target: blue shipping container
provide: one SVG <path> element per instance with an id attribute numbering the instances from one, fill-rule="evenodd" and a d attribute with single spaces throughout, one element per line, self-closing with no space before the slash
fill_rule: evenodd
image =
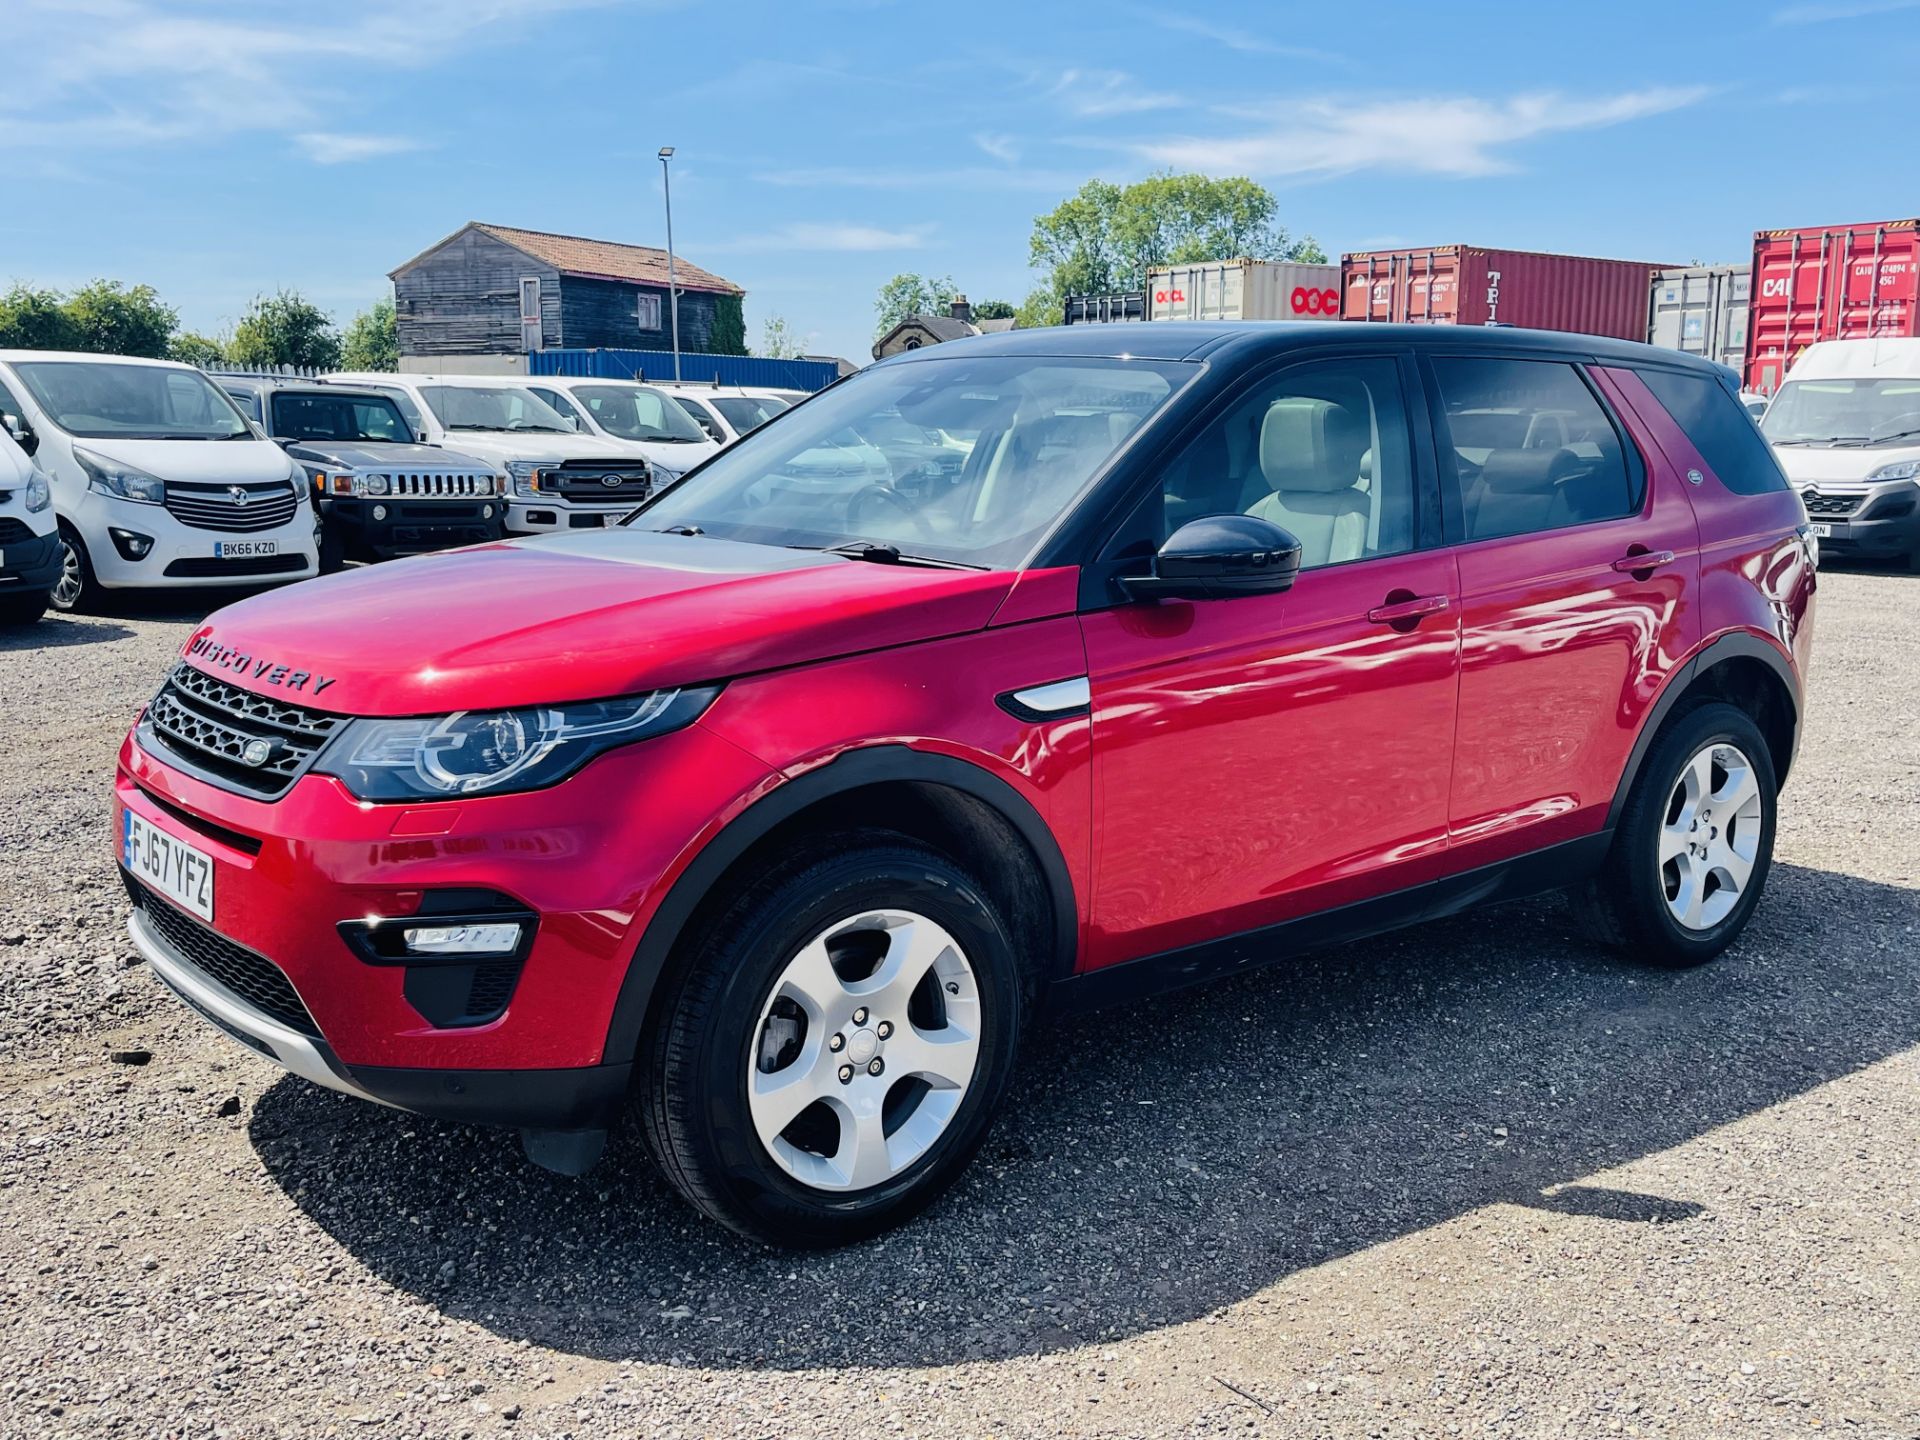
<path id="1" fill-rule="evenodd" d="M 839 377 L 836 365 L 822 361 L 681 352 L 680 374 L 684 382 L 812 391 L 823 389 Z M 557 348 L 528 354 L 529 374 L 578 378 L 672 380 L 675 370 L 671 351 L 601 348 Z"/>

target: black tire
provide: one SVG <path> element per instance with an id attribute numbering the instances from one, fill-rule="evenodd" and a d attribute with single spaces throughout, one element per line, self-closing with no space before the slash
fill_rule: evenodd
<path id="1" fill-rule="evenodd" d="M 345 568 L 347 558 L 344 540 L 336 528 L 323 523 L 315 528 L 318 557 L 318 574 L 337 573 Z"/>
<path id="2" fill-rule="evenodd" d="M 1713 959 L 1742 932 L 1761 896 L 1771 865 L 1777 810 L 1777 780 L 1767 740 L 1749 713 L 1726 702 L 1708 700 L 1670 717 L 1648 754 L 1620 816 L 1609 855 L 1599 875 L 1571 893 L 1575 915 L 1591 939 L 1625 951 L 1645 963 L 1665 968 L 1688 968 Z M 1761 800 L 1758 845 L 1747 884 L 1731 911 L 1712 926 L 1693 930 L 1682 925 L 1669 908 L 1659 857 L 1660 836 L 1675 789 L 1687 764 L 1706 747 L 1720 743 L 1735 745 L 1750 761 Z"/>
<path id="3" fill-rule="evenodd" d="M 10 628 L 27 626 L 38 621 L 48 608 L 49 597 L 46 593 L 0 597 L 0 627 Z"/>
<path id="4" fill-rule="evenodd" d="M 934 1200 L 962 1173 L 984 1139 L 1011 1073 L 1026 1006 L 1026 987 L 1006 924 L 979 882 L 943 855 L 902 835 L 866 830 L 812 843 L 730 896 L 685 949 L 691 959 L 664 987 L 642 1054 L 634 1110 L 648 1147 L 669 1179 L 697 1209 L 737 1232 L 771 1246 L 813 1248 L 849 1243 L 898 1224 Z M 749 1110 L 747 1065 L 759 1042 L 760 1016 L 777 981 L 803 945 L 843 920 L 889 906 L 913 911 L 935 921 L 958 943 L 972 969 L 980 1000 L 980 1042 L 974 1074 L 946 1127 L 919 1158 L 880 1185 L 861 1190 L 822 1190 L 802 1183 L 776 1162 L 756 1130 Z"/>
<path id="5" fill-rule="evenodd" d="M 85 545 L 76 532 L 64 522 L 58 527 L 62 548 L 63 573 L 48 598 L 52 608 L 63 613 L 79 613 L 89 609 L 98 601 L 99 589 Z"/>

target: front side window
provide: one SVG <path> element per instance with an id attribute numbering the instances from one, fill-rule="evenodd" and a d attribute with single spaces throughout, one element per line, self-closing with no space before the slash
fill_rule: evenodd
<path id="1" fill-rule="evenodd" d="M 527 389 L 516 386 L 421 386 L 421 397 L 448 431 L 504 431 L 572 434 L 573 429 L 558 412 Z"/>
<path id="2" fill-rule="evenodd" d="M 626 439 L 665 443 L 702 443 L 706 438 L 697 424 L 661 392 L 637 385 L 576 386 L 572 397 L 588 409 L 599 426 L 608 433 Z"/>
<path id="3" fill-rule="evenodd" d="M 1123 445 L 1199 372 L 1197 366 L 1180 362 L 1032 356 L 942 359 L 877 367 L 820 395 L 779 423 L 750 433 L 628 521 L 643 528 L 695 527 L 704 534 L 757 543 L 821 549 L 860 543 L 893 546 L 904 554 L 990 568 L 1015 567 L 1025 560 Z M 884 451 L 860 438 L 864 427 L 896 413 L 921 430 L 950 437 L 956 463 L 939 469 L 918 463 L 896 472 Z"/>
<path id="4" fill-rule="evenodd" d="M 1414 546 L 1414 484 L 1406 406 L 1397 363 L 1385 357 L 1332 360 L 1295 367 L 1253 388 L 1188 442 L 1167 469 L 1160 491 L 1147 502 L 1161 506 L 1161 515 L 1147 527 L 1156 546 L 1187 522 L 1213 514 L 1249 514 L 1272 520 L 1300 540 L 1304 569 L 1406 552 Z"/>
<path id="5" fill-rule="evenodd" d="M 1789 489 L 1785 475 L 1747 410 L 1726 388 L 1710 377 L 1649 368 L 1635 372 L 1683 431 L 1721 484 L 1734 493 L 1750 495 Z"/>
<path id="6" fill-rule="evenodd" d="M 1788 381 L 1768 406 L 1760 429 L 1773 445 L 1808 445 L 1863 448 L 1895 443 L 1908 443 L 1920 437 L 1920 378 L 1858 378 Z"/>
<path id="7" fill-rule="evenodd" d="M 740 435 L 749 432 L 789 407 L 784 401 L 771 397 L 715 397 L 712 403 Z"/>
<path id="8" fill-rule="evenodd" d="M 289 392 L 276 393 L 271 400 L 272 420 L 271 433 L 277 438 L 318 441 L 395 443 L 412 440 L 411 430 L 396 403 L 385 395 L 341 395 Z"/>
<path id="9" fill-rule="evenodd" d="M 253 433 L 229 397 L 198 370 L 102 361 L 29 361 L 15 363 L 15 373 L 51 422 L 68 435 L 81 438 L 248 440 Z"/>
<path id="10" fill-rule="evenodd" d="M 1457 483 L 1467 541 L 1543 531 L 1627 516 L 1638 508 L 1639 494 L 1628 469 L 1619 432 L 1576 368 L 1565 362 L 1440 356 L 1431 361 L 1445 415 L 1441 451 L 1443 466 L 1450 458 Z"/>
<path id="11" fill-rule="evenodd" d="M 265 423 L 259 395 L 251 391 L 227 391 L 228 395 L 247 417 L 257 422 Z"/>
<path id="12" fill-rule="evenodd" d="M 532 393 L 549 405 L 566 420 L 576 423 L 579 429 L 584 430 L 588 429 L 585 419 L 563 394 L 557 391 L 534 386 Z"/>
<path id="13" fill-rule="evenodd" d="M 674 393 L 670 398 L 677 407 L 697 424 L 711 439 L 724 443 L 727 437 L 715 415 L 701 403 Z"/>

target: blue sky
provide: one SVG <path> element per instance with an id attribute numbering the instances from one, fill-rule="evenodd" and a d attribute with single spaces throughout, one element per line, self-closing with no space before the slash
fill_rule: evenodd
<path id="1" fill-rule="evenodd" d="M 251 295 L 291 285 L 344 318 L 386 292 L 385 272 L 469 219 L 644 243 L 663 244 L 657 147 L 675 144 L 675 240 L 680 253 L 746 287 L 750 341 L 778 313 L 817 351 L 866 358 L 876 287 L 902 269 L 952 275 L 973 299 L 1023 297 L 1030 221 L 1092 175 L 1123 181 L 1166 166 L 1254 176 L 1277 191 L 1285 224 L 1339 250 L 1464 242 L 1674 261 L 1743 259 L 1754 228 L 1920 214 L 1920 169 L 1912 159 L 1920 0 L 1763 0 L 1759 3 L 1456 4 L 1000 3 L 569 0 L 329 0 L 326 5 L 195 0 L 7 0 L 0 7 L 0 279 L 69 287 L 99 276 L 152 283 L 200 331 L 228 329 Z"/>

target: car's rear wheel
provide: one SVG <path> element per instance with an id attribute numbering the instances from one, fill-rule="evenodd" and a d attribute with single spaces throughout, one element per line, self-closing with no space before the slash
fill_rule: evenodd
<path id="1" fill-rule="evenodd" d="M 1764 889 L 1772 858 L 1777 784 L 1768 742 L 1750 715 L 1736 706 L 1716 701 L 1690 708 L 1671 720 L 1652 748 L 1619 819 L 1610 855 L 1600 875 L 1574 894 L 1575 908 L 1591 935 L 1658 966 L 1681 967 L 1703 963 L 1722 951 L 1743 930 Z"/>
<path id="2" fill-rule="evenodd" d="M 982 885 L 946 857 L 902 836 L 869 832 L 798 854 L 734 895 L 694 943 L 694 959 L 674 985 L 650 1038 L 638 1109 L 648 1144 L 668 1176 L 697 1208 L 742 1233 L 775 1246 L 823 1246 L 855 1240 L 897 1223 L 932 1201 L 960 1174 L 983 1139 L 1011 1072 L 1024 1006 L 1023 987 L 1006 925 Z"/>
<path id="3" fill-rule="evenodd" d="M 63 522 L 59 529 L 61 570 L 49 598 L 54 609 L 70 613 L 82 609 L 93 601 L 97 592 L 97 586 L 84 542 Z"/>

